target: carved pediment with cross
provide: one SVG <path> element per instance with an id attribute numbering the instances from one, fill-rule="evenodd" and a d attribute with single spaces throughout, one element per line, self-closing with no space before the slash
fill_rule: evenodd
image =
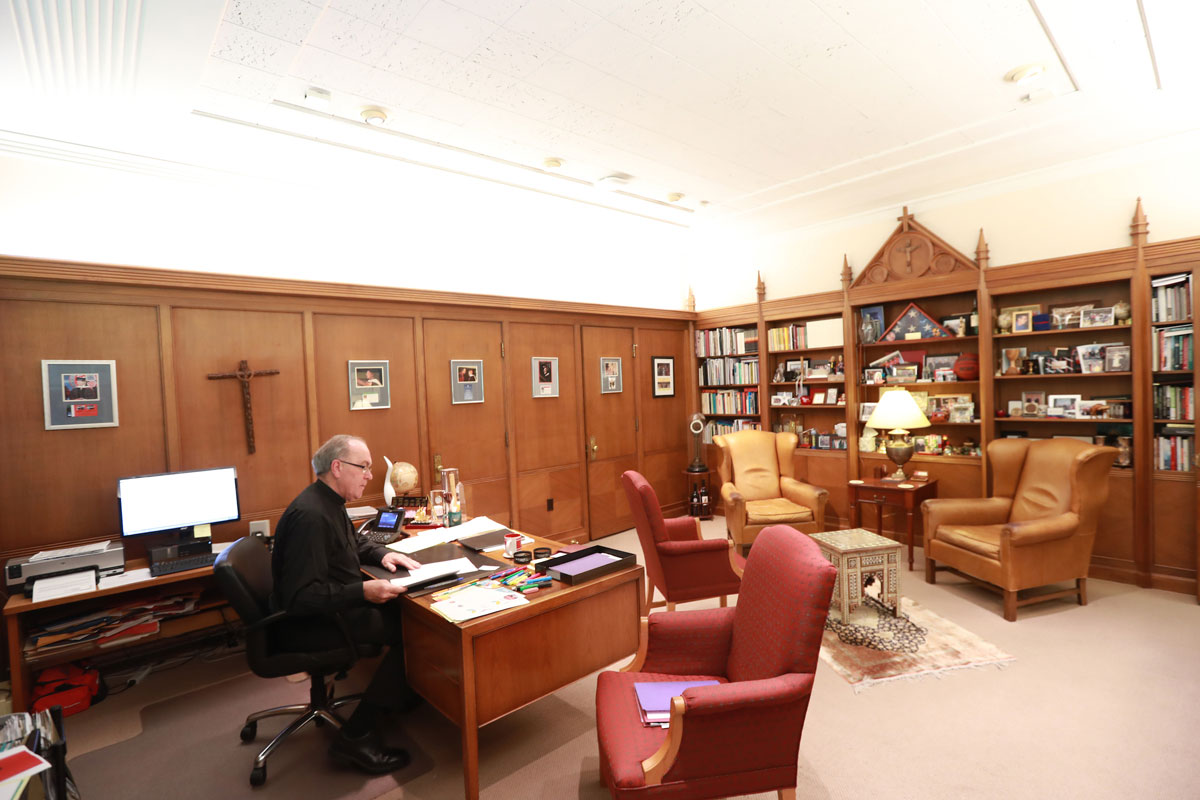
<path id="1" fill-rule="evenodd" d="M 980 266 L 914 220 L 905 206 L 896 229 L 853 283 L 852 288 L 902 282 L 966 271 L 978 272 Z"/>

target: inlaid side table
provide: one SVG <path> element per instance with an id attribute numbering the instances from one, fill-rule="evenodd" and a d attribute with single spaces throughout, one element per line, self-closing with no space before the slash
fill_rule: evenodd
<path id="1" fill-rule="evenodd" d="M 838 569 L 830 607 L 840 610 L 843 622 L 849 623 L 851 615 L 863 602 L 863 582 L 868 575 L 876 575 L 881 582 L 880 601 L 890 608 L 895 616 L 899 608 L 902 549 L 900 543 L 859 528 L 846 530 L 807 534 L 818 544 L 822 554 Z"/>

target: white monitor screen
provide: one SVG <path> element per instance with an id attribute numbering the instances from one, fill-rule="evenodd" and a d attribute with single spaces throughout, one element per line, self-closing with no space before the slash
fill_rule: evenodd
<path id="1" fill-rule="evenodd" d="M 190 526 L 237 520 L 240 516 L 235 467 L 220 468 L 126 478 L 118 480 L 118 496 L 123 536 L 169 531 Z"/>

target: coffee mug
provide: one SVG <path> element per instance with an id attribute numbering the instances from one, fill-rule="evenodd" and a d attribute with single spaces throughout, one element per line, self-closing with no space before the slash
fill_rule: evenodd
<path id="1" fill-rule="evenodd" d="M 507 533 L 504 537 L 504 551 L 506 556 L 510 557 L 521 548 L 522 536 L 520 533 Z"/>

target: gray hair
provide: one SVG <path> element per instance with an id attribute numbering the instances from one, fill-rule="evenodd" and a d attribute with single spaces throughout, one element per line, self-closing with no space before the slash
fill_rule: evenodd
<path id="1" fill-rule="evenodd" d="M 344 434 L 338 434 L 329 439 L 317 450 L 312 459 L 312 466 L 316 475 L 320 476 L 329 472 L 333 461 L 343 458 L 347 453 L 351 443 L 356 441 L 361 442 L 365 445 L 365 441 L 361 437 Z"/>

